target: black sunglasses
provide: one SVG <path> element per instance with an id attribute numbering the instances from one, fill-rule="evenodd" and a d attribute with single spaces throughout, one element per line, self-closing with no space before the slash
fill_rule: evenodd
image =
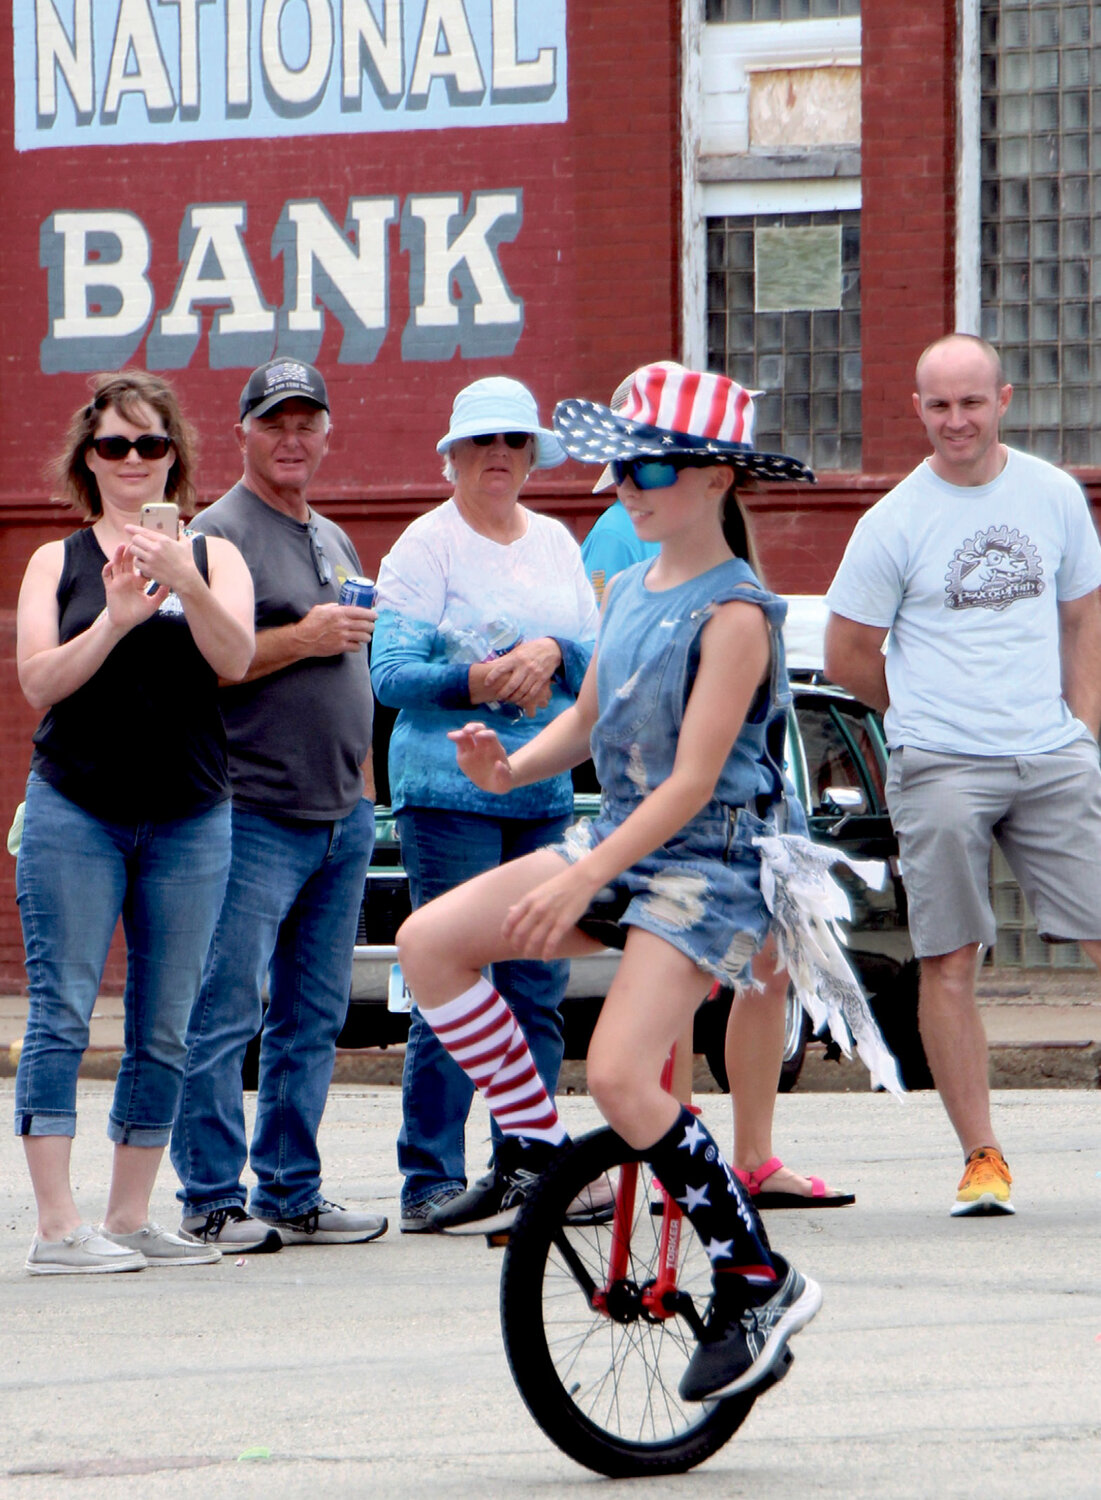
<path id="1" fill-rule="evenodd" d="M 311 556 L 318 581 L 324 586 L 333 580 L 333 571 L 332 566 L 323 549 L 316 525 L 312 522 L 307 524 L 307 531 Z"/>
<path id="2" fill-rule="evenodd" d="M 470 440 L 475 445 L 481 447 L 489 447 L 499 435 L 509 448 L 515 450 L 523 449 L 531 439 L 531 434 L 523 432 L 492 433 L 484 433 L 473 435 Z"/>
<path id="3" fill-rule="evenodd" d="M 138 439 L 131 440 L 121 435 L 102 436 L 91 439 L 90 444 L 100 458 L 106 461 L 117 462 L 126 459 L 132 449 L 136 449 L 140 459 L 147 461 L 164 459 L 172 444 L 171 437 L 161 434 L 142 434 Z"/>

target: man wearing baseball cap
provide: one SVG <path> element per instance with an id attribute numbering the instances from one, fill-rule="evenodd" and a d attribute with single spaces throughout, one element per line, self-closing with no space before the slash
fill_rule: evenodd
<path id="1" fill-rule="evenodd" d="M 243 457 L 243 478 L 194 522 L 199 531 L 233 540 L 251 569 L 256 594 L 256 653 L 244 683 L 223 689 L 233 795 L 233 853 L 227 893 L 189 1025 L 187 1066 L 171 1146 L 188 1232 L 231 1251 L 278 1250 L 284 1244 L 337 1244 L 371 1240 L 387 1230 L 385 1217 L 344 1208 L 323 1198 L 317 1136 L 348 1001 L 355 930 L 374 838 L 373 784 L 370 762 L 372 698 L 365 645 L 373 630 L 375 611 L 338 603 L 341 581 L 362 571 L 346 533 L 310 508 L 306 492 L 328 448 L 331 426 L 327 388 L 319 371 L 300 361 L 278 358 L 252 372 L 242 392 L 235 434 Z M 250 1149 L 245 1136 L 242 1077 L 245 1050 L 263 1024 L 256 1117 Z M 242 1176 L 248 1164 L 257 1178 L 247 1210 Z"/>

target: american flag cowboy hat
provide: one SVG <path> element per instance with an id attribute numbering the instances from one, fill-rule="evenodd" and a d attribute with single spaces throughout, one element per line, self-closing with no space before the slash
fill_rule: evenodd
<path id="1" fill-rule="evenodd" d="M 612 407 L 574 397 L 558 403 L 553 417 L 554 429 L 569 455 L 583 462 L 606 464 L 615 459 L 713 455 L 717 463 L 729 463 L 736 471 L 763 479 L 815 481 L 813 473 L 804 463 L 785 455 L 761 453 L 753 447 L 754 393 L 721 374 L 692 371 L 667 361 L 641 367 L 616 391 L 616 398 L 626 388 L 621 404 L 614 398 Z"/>

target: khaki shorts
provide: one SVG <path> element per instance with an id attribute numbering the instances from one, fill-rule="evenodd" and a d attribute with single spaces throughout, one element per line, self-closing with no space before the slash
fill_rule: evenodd
<path id="1" fill-rule="evenodd" d="M 908 899 L 911 938 L 918 957 L 946 954 L 974 943 L 992 946 L 997 928 L 989 897 L 989 858 L 993 839 L 998 842 L 1030 906 L 1042 936 L 1055 940 L 1101 940 L 1101 766 L 1097 744 L 1086 734 L 1065 747 L 1036 756 L 984 757 L 942 754 L 907 746 L 891 752 L 886 788 L 888 807 L 899 842 L 901 871 Z"/>

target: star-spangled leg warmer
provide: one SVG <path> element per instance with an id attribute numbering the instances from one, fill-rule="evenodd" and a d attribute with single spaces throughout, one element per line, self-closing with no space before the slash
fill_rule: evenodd
<path id="1" fill-rule="evenodd" d="M 703 1123 L 684 1106 L 670 1131 L 644 1153 L 664 1188 L 685 1211 L 709 1257 L 714 1272 L 734 1272 L 753 1282 L 767 1282 L 775 1279 L 767 1235 L 757 1211 Z"/>
<path id="2" fill-rule="evenodd" d="M 482 978 L 470 990 L 434 1009 L 423 1009 L 421 1013 L 445 1049 L 462 1068 L 485 1099 L 491 1113 L 504 1135 L 540 1140 L 556 1146 L 569 1139 L 538 1072 L 523 1033 L 506 1003 L 488 981 Z"/>

